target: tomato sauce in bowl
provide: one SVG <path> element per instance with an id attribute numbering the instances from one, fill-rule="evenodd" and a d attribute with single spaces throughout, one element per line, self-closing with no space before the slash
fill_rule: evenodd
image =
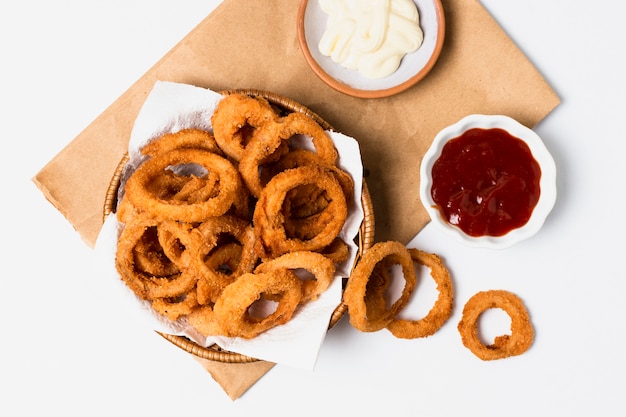
<path id="1" fill-rule="evenodd" d="M 527 223 L 539 199 L 541 170 L 526 143 L 502 129 L 496 128 L 487 129 L 473 128 L 446 143 L 440 156 L 433 165 L 431 194 L 443 217 L 452 224 L 456 225 L 470 236 L 501 236 Z"/>
<path id="2" fill-rule="evenodd" d="M 493 115 L 471 115 L 440 131 L 422 160 L 420 196 L 433 221 L 470 245 L 502 248 L 507 247 L 536 233 L 553 207 L 556 196 L 555 164 L 542 141 L 535 132 L 507 116 Z"/>

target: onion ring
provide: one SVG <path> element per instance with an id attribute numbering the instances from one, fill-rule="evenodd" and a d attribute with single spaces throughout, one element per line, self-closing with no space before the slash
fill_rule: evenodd
<path id="1" fill-rule="evenodd" d="M 141 153 L 147 156 L 154 156 L 176 149 L 199 149 L 222 155 L 223 153 L 217 144 L 214 137 L 208 132 L 198 129 L 184 129 L 174 133 L 167 133 L 145 144 L 141 149 Z"/>
<path id="2" fill-rule="evenodd" d="M 255 235 L 252 226 L 246 221 L 237 217 L 225 215 L 225 216 L 210 218 L 197 227 L 194 231 L 203 243 L 197 247 L 193 254 L 192 264 L 190 268 L 198 277 L 197 291 L 198 295 L 198 302 L 203 305 L 214 302 L 221 292 L 223 288 L 231 283 L 243 273 L 252 272 L 258 259 L 255 252 Z M 241 246 L 241 253 L 235 269 L 229 274 L 218 273 L 214 262 L 220 259 L 211 261 L 211 255 L 215 255 L 215 250 L 231 243 L 235 243 Z"/>
<path id="3" fill-rule="evenodd" d="M 258 198 L 264 185 L 261 180 L 262 166 L 274 162 L 289 151 L 288 143 L 282 140 L 275 124 L 269 124 L 259 128 L 248 144 L 239 161 L 238 169 L 244 182 L 252 195 Z"/>
<path id="4" fill-rule="evenodd" d="M 277 173 L 288 169 L 306 165 L 323 165 L 332 170 L 345 192 L 347 201 L 350 202 L 354 199 L 354 182 L 349 173 L 343 170 L 335 164 L 328 164 L 323 161 L 319 154 L 314 151 L 307 149 L 298 148 L 291 150 L 274 163 L 270 165 L 266 171 L 269 177 L 276 175 Z"/>
<path id="5" fill-rule="evenodd" d="M 530 348 L 534 339 L 534 330 L 526 308 L 518 296 L 510 292 L 502 290 L 490 290 L 477 293 L 468 300 L 464 307 L 462 317 L 458 325 L 458 330 L 461 336 L 463 345 L 467 348 L 476 356 L 484 361 L 500 359 L 523 354 Z M 494 308 L 500 308 L 511 317 L 511 334 L 496 337 L 491 345 L 486 345 L 480 340 L 478 332 L 478 321 L 481 314 L 485 311 Z"/>
<path id="6" fill-rule="evenodd" d="M 138 209 L 149 212 L 156 218 L 162 220 L 173 219 L 187 223 L 201 222 L 209 217 L 222 215 L 231 207 L 235 200 L 238 190 L 241 186 L 241 181 L 238 173 L 234 166 L 226 159 L 216 154 L 200 150 L 190 149 L 179 149 L 152 157 L 139 166 L 129 178 L 125 186 L 125 194 Z M 149 188 L 149 183 L 171 167 L 182 164 L 199 164 L 209 172 L 216 172 L 219 176 L 219 191 L 216 196 L 199 203 L 186 204 L 178 200 L 165 200 L 153 194 Z"/>
<path id="7" fill-rule="evenodd" d="M 205 336 L 212 336 L 221 335 L 223 332 L 219 322 L 216 319 L 212 306 L 200 306 L 189 313 L 186 317 L 189 324 L 198 332 Z"/>
<path id="8" fill-rule="evenodd" d="M 134 258 L 134 249 L 141 241 L 147 230 L 157 227 L 162 223 L 146 216 L 142 216 L 133 222 L 125 226 L 118 240 L 116 255 L 116 267 L 122 279 L 140 299 L 151 300 L 158 298 L 170 298 L 180 296 L 195 286 L 196 282 L 196 276 L 181 268 L 178 274 L 160 277 L 152 275 L 138 269 Z M 181 232 L 177 237 L 187 248 L 196 245 L 193 241 L 193 234 L 183 232 L 181 228 Z"/>
<path id="9" fill-rule="evenodd" d="M 362 332 L 371 332 L 380 330 L 389 324 L 401 309 L 405 307 L 416 284 L 416 278 L 414 264 L 408 249 L 400 243 L 395 241 L 388 241 L 375 243 L 371 248 L 362 254 L 361 258 L 352 272 L 344 291 L 343 299 L 348 308 L 351 325 Z M 388 309 L 387 302 L 384 298 L 384 291 L 389 283 L 383 283 L 381 291 L 373 291 L 368 285 L 373 274 L 378 266 L 390 266 L 397 263 L 402 269 L 405 284 L 401 294 Z M 378 276 L 385 278 L 389 277 L 384 275 Z"/>
<path id="10" fill-rule="evenodd" d="M 223 152 L 235 161 L 239 161 L 242 157 L 246 147 L 255 130 L 267 123 L 273 122 L 277 119 L 277 115 L 269 103 L 264 98 L 258 97 L 253 97 L 243 94 L 229 94 L 220 100 L 212 117 L 211 121 L 213 128 L 215 140 Z"/>
<path id="11" fill-rule="evenodd" d="M 319 166 L 304 166 L 285 171 L 278 174 L 266 185 L 256 205 L 253 215 L 253 221 L 257 238 L 257 253 L 263 259 L 273 258 L 288 252 L 304 250 L 315 251 L 320 250 L 332 243 L 342 229 L 347 217 L 347 204 L 341 187 L 332 172 Z M 316 236 L 306 240 L 288 236 L 285 229 L 285 216 L 283 212 L 283 207 L 288 191 L 302 184 L 314 184 L 326 190 L 330 202 L 325 210 L 332 214 L 331 219 Z"/>
<path id="12" fill-rule="evenodd" d="M 263 273 L 276 270 L 287 269 L 294 272 L 299 269 L 305 270 L 311 273 L 315 279 L 311 280 L 304 280 L 302 284 L 302 302 L 314 300 L 329 287 L 334 278 L 335 268 L 334 262 L 326 256 L 315 252 L 305 251 L 297 251 L 284 254 L 278 257 L 262 263 L 256 267 L 254 273 Z"/>
<path id="13" fill-rule="evenodd" d="M 336 237 L 331 244 L 320 250 L 318 252 L 322 254 L 334 262 L 335 264 L 339 264 L 345 262 L 349 257 L 350 253 L 350 249 L 348 244 L 339 237 Z"/>
<path id="14" fill-rule="evenodd" d="M 160 244 L 158 235 L 160 231 L 155 227 L 148 227 L 133 249 L 133 253 L 136 270 L 144 272 L 150 275 L 163 277 L 176 275 L 180 270 L 176 263 L 171 261 Z"/>
<path id="15" fill-rule="evenodd" d="M 263 186 L 261 178 L 263 174 L 262 166 L 277 161 L 282 157 L 296 151 L 305 151 L 313 155 L 300 156 L 300 152 L 297 153 L 297 158 L 301 161 L 306 158 L 306 165 L 321 164 L 338 171 L 336 175 L 343 180 L 340 176 L 340 170 L 335 166 L 338 154 L 333 142 L 321 126 L 309 117 L 300 113 L 291 113 L 275 122 L 266 124 L 258 128 L 246 147 L 239 161 L 239 170 L 246 184 L 254 196 L 258 197 Z M 290 151 L 290 139 L 297 135 L 303 135 L 311 138 L 315 151 L 297 148 Z M 293 165 L 295 156 L 291 156 L 286 163 Z M 353 187 L 353 183 L 346 185 L 344 189 L 348 190 Z"/>
<path id="16" fill-rule="evenodd" d="M 190 291 L 180 296 L 173 298 L 159 298 L 152 301 L 151 306 L 156 312 L 168 318 L 169 320 L 174 321 L 183 316 L 190 314 L 198 304 L 195 292 Z"/>
<path id="17" fill-rule="evenodd" d="M 302 294 L 302 287 L 301 282 L 293 273 L 282 270 L 276 270 L 266 273 L 247 273 L 242 275 L 234 282 L 225 288 L 213 307 L 213 312 L 222 329 L 225 336 L 235 336 L 250 339 L 271 328 L 285 323 L 290 320 L 301 300 Z M 249 308 L 257 301 L 265 297 L 278 303 L 275 311 L 263 318 L 254 318 L 249 313 Z"/>
<path id="18" fill-rule="evenodd" d="M 418 320 L 394 319 L 385 327 L 396 337 L 407 339 L 426 337 L 433 335 L 451 316 L 453 304 L 453 288 L 449 273 L 439 256 L 427 253 L 418 249 L 412 248 L 408 248 L 409 252 L 414 262 L 425 266 L 430 269 L 430 274 L 437 284 L 438 297 L 435 303 L 426 316 Z"/>
<path id="19" fill-rule="evenodd" d="M 302 135 L 311 138 L 316 153 L 324 164 L 335 165 L 338 157 L 338 153 L 332 140 L 321 126 L 311 118 L 302 113 L 294 112 L 280 119 L 279 123 L 281 128 L 280 138 L 289 139 L 297 135 Z"/>

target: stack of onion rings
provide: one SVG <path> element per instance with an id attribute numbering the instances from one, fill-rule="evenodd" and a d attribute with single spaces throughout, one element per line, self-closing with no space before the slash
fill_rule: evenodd
<path id="1" fill-rule="evenodd" d="M 172 321 L 184 321 L 206 336 L 224 336 L 252 338 L 269 329 L 287 322 L 302 304 L 313 301 L 330 286 L 335 277 L 336 265 L 348 259 L 349 248 L 339 235 L 345 223 L 355 187 L 352 178 L 336 164 L 338 154 L 328 134 L 310 116 L 279 113 L 264 99 L 243 94 L 229 94 L 220 101 L 212 118 L 213 133 L 192 128 L 166 134 L 152 140 L 141 149 L 144 159 L 126 179 L 116 215 L 123 228 L 119 235 L 116 252 L 116 266 L 121 278 L 140 299 L 150 302 L 154 311 Z M 276 303 L 275 310 L 264 317 L 256 317 L 249 312 L 252 305 L 264 298 Z M 313 150 L 303 150 L 290 141 L 295 136 L 311 139 Z M 303 277 L 301 271 L 307 271 L 310 276 Z"/>

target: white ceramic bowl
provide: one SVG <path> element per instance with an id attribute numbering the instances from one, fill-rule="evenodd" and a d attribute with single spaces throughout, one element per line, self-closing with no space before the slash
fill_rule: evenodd
<path id="1" fill-rule="evenodd" d="M 445 34 L 445 18 L 442 4 L 440 0 L 414 0 L 420 15 L 420 24 L 424 33 L 424 40 L 422 46 L 416 51 L 405 56 L 396 72 L 389 76 L 381 79 L 372 79 L 364 77 L 357 72 L 343 67 L 320 53 L 318 44 L 325 30 L 328 17 L 321 9 L 317 0 L 301 0 L 298 13 L 297 32 L 300 48 L 307 62 L 315 74 L 329 86 L 345 94 L 362 98 L 380 98 L 390 96 L 404 91 L 424 78 L 434 66 L 439 56 L 443 46 Z"/>
<path id="2" fill-rule="evenodd" d="M 431 146 L 424 155 L 420 169 L 420 198 L 432 221 L 439 229 L 468 245 L 477 247 L 500 248 L 507 248 L 534 235 L 540 230 L 556 201 L 556 168 L 555 163 L 540 137 L 532 130 L 506 115 L 481 115 L 477 114 L 467 116 L 456 123 L 445 128 L 437 134 Z M 511 135 L 522 140 L 528 145 L 533 156 L 540 166 L 541 171 L 539 200 L 526 224 L 501 236 L 486 236 L 476 237 L 466 234 L 462 229 L 449 223 L 446 219 L 442 217 L 431 195 L 432 179 L 431 174 L 434 162 L 440 157 L 444 145 L 450 140 L 460 136 L 466 131 L 473 128 L 481 128 L 485 129 L 498 128 L 505 130 Z"/>

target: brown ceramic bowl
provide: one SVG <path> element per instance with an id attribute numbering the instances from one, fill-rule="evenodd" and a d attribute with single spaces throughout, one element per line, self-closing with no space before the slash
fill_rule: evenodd
<path id="1" fill-rule="evenodd" d="M 444 42 L 445 30 L 445 22 L 443 8 L 440 0 L 415 0 L 420 17 L 420 25 L 424 33 L 424 40 L 422 46 L 416 51 L 405 56 L 396 72 L 387 77 L 379 79 L 366 78 L 355 71 L 344 68 L 319 52 L 318 43 L 325 30 L 328 16 L 321 10 L 317 0 L 302 0 L 299 7 L 297 25 L 298 42 L 307 62 L 315 74 L 327 84 L 336 90 L 345 94 L 361 98 L 381 98 L 400 93 L 413 86 L 425 77 L 434 66 L 440 54 Z"/>

